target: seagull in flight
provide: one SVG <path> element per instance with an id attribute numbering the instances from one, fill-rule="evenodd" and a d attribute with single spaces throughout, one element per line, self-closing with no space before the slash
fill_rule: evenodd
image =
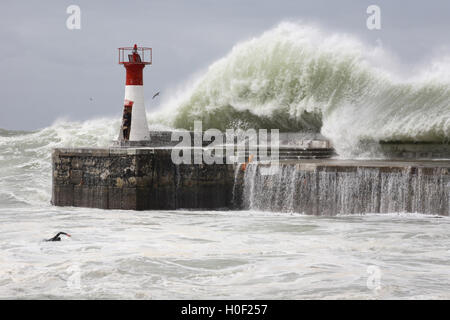
<path id="1" fill-rule="evenodd" d="M 161 92 L 157 92 L 157 93 L 153 95 L 152 99 L 153 99 L 161 94 L 159 93 Z"/>

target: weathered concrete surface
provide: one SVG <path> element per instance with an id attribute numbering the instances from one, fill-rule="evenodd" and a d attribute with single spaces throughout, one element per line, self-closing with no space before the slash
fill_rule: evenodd
<path id="1" fill-rule="evenodd" d="M 428 143 L 420 142 L 412 143 L 390 142 L 380 142 L 380 148 L 382 153 L 389 157 L 394 157 L 406 159 L 450 159 L 450 143 Z"/>
<path id="2" fill-rule="evenodd" d="M 433 159 L 437 159 L 450 160 L 450 142 L 419 142 L 421 141 L 413 142 L 391 141 L 361 141 L 357 148 L 363 150 L 369 151 L 373 154 L 377 154 L 385 158 L 392 159 L 418 159 L 422 160 Z"/>
<path id="3" fill-rule="evenodd" d="M 382 168 L 391 168 L 394 170 L 401 168 L 437 168 L 450 169 L 450 160 L 418 160 L 414 159 L 390 160 L 364 160 L 342 159 L 307 159 L 309 160 L 289 161 L 283 161 L 282 164 L 293 164 L 301 166 L 305 165 L 310 169 L 318 169 L 332 167 L 345 169 L 346 168 L 353 168 L 354 171 L 357 167 L 365 168 L 363 167 Z"/>
<path id="4" fill-rule="evenodd" d="M 113 147 L 129 147 L 133 148 L 144 147 L 158 148 L 165 147 L 172 147 L 177 145 L 181 142 L 181 138 L 175 141 L 172 141 L 172 135 L 177 132 L 180 134 L 183 132 L 175 130 L 173 131 L 149 131 L 150 140 L 134 141 L 129 141 L 117 140 L 113 141 Z M 194 141 L 194 137 L 195 133 L 192 131 L 182 131 L 189 134 L 190 138 L 190 145 L 193 146 L 195 145 Z M 206 146 L 212 142 L 204 141 L 201 139 L 202 146 Z"/>
<path id="5" fill-rule="evenodd" d="M 108 209 L 132 209 L 136 210 L 190 208 L 200 208 L 209 209 L 225 207 L 230 206 L 233 181 L 233 167 L 229 165 L 175 165 L 171 162 L 171 149 L 133 148 L 117 148 L 99 149 L 89 148 L 87 149 L 55 149 L 52 156 L 53 164 L 53 182 L 52 205 L 64 206 L 90 207 Z"/>

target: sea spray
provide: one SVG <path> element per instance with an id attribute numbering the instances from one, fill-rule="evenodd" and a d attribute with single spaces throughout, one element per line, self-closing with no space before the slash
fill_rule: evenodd
<path id="1" fill-rule="evenodd" d="M 409 79 L 385 70 L 392 65 L 389 54 L 379 47 L 371 47 L 347 35 L 328 33 L 314 27 L 293 23 L 283 23 L 256 38 L 236 45 L 227 56 L 212 64 L 205 74 L 192 83 L 180 96 L 169 100 L 160 107 L 166 118 L 159 115 L 157 119 L 164 119 L 170 126 L 192 129 L 194 120 L 202 120 L 204 128 L 217 128 L 223 130 L 240 126 L 244 128 L 276 128 L 286 132 L 311 131 L 320 132 L 332 141 L 340 156 L 360 156 L 367 151 L 361 141 L 443 142 L 447 144 L 450 139 L 450 64 L 442 57 L 441 62 L 431 63 Z"/>
<path id="2" fill-rule="evenodd" d="M 53 148 L 64 147 L 108 147 L 119 131 L 120 119 L 109 119 L 105 118 L 80 122 L 58 121 L 46 128 L 32 132 L 2 130 L 0 137 L 0 202 L 2 206 L 33 205 L 48 205 L 51 197 L 51 157 Z"/>

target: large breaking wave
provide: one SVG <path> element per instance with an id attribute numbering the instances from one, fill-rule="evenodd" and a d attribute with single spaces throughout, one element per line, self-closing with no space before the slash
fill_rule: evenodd
<path id="1" fill-rule="evenodd" d="M 211 65 L 205 73 L 190 85 L 190 89 L 162 104 L 161 113 L 170 114 L 169 123 L 175 127 L 193 129 L 193 120 L 203 120 L 203 128 L 217 128 L 223 130 L 230 127 L 275 128 L 285 131 L 309 131 L 320 132 L 332 141 L 340 154 L 356 154 L 361 151 L 355 148 L 362 141 L 396 141 L 447 142 L 450 138 L 450 62 L 432 63 L 411 77 L 406 78 L 387 70 L 390 57 L 380 46 L 370 47 L 347 35 L 326 33 L 317 28 L 293 23 L 283 23 L 258 37 L 236 45 L 227 56 Z"/>

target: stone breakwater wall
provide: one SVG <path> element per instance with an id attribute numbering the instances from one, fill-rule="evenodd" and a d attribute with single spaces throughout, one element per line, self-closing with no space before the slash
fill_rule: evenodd
<path id="1" fill-rule="evenodd" d="M 231 202 L 234 177 L 233 165 L 212 165 L 198 164 L 188 165 L 184 164 L 174 165 L 171 159 L 171 149 L 133 148 L 111 148 L 101 149 L 87 148 L 85 149 L 55 149 L 52 154 L 53 174 L 52 204 L 58 206 L 93 207 L 91 208 L 145 210 L 158 209 L 196 208 L 211 209 L 229 207 Z"/>
<path id="2" fill-rule="evenodd" d="M 171 157 L 172 148 L 131 148 L 117 148 L 55 149 L 52 156 L 53 172 L 52 204 L 59 206 L 89 207 L 107 209 L 147 210 L 194 209 L 237 209 L 303 213 L 315 215 L 325 215 L 400 212 L 415 212 L 429 214 L 449 215 L 450 201 L 450 161 L 415 161 L 311 159 L 283 160 L 276 166 L 254 161 L 244 166 L 229 164 L 173 164 Z"/>

